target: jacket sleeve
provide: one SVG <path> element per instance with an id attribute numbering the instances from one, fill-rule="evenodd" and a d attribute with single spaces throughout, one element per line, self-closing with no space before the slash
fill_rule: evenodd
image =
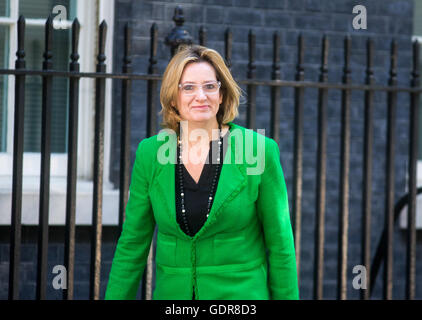
<path id="1" fill-rule="evenodd" d="M 147 260 L 155 224 L 153 213 L 148 193 L 148 185 L 146 161 L 147 153 L 144 146 L 145 139 L 139 145 L 136 154 L 134 166 L 132 171 L 131 182 L 129 190 L 129 196 L 125 212 L 125 219 L 123 224 L 121 236 L 118 241 L 110 273 L 105 296 L 105 300 L 135 299 Z"/>
<path id="2" fill-rule="evenodd" d="M 271 299 L 276 300 L 299 299 L 296 263 L 293 235 L 292 229 L 290 221 L 287 191 L 284 176 L 280 162 L 280 152 L 277 143 L 272 139 L 265 139 L 265 168 L 261 176 L 261 181 L 257 203 L 258 216 L 260 217 L 264 234 L 265 242 L 268 253 L 269 271 L 269 283 Z"/>

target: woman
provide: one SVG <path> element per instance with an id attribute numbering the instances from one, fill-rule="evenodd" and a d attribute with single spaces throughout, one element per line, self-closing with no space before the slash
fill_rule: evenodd
<path id="1" fill-rule="evenodd" d="M 298 299 L 298 289 L 294 245 L 289 213 L 287 193 L 280 161 L 279 147 L 275 141 L 231 122 L 237 115 L 241 90 L 233 79 L 222 58 L 216 51 L 200 46 L 190 46 L 182 49 L 171 60 L 163 76 L 160 97 L 165 130 L 161 130 L 159 134 L 141 141 L 137 150 L 123 230 L 115 252 L 106 293 L 106 299 L 134 299 L 145 267 L 155 226 L 158 226 L 156 256 L 156 285 L 152 299 Z"/>

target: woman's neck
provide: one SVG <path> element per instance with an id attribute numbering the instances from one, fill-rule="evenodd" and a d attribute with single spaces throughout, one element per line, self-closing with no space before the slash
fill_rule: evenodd
<path id="1" fill-rule="evenodd" d="M 204 162 L 209 151 L 210 145 L 210 140 L 218 140 L 220 131 L 218 129 L 218 125 L 217 121 L 214 125 L 207 127 L 196 125 L 191 125 L 191 123 L 185 122 L 181 122 L 181 131 L 182 135 L 181 139 L 183 152 L 182 151 L 183 163 L 190 163 L 199 164 Z M 227 125 L 222 125 L 221 130 L 221 136 L 223 136 L 228 132 L 229 126 Z"/>
<path id="2" fill-rule="evenodd" d="M 196 145 L 199 143 L 206 145 L 208 145 L 211 140 L 218 140 L 219 136 L 219 126 L 217 120 L 213 121 L 203 122 L 183 121 L 181 123 L 182 141 L 188 141 L 190 146 Z M 223 128 L 228 126 L 223 126 L 222 125 L 222 132 L 226 132 Z"/>

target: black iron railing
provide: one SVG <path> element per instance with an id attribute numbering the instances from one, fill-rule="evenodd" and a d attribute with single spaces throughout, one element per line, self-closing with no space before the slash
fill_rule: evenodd
<path id="1" fill-rule="evenodd" d="M 370 280 L 369 290 L 365 290 L 369 297 L 372 294 L 373 290 L 381 264 L 385 258 L 386 249 L 387 241 L 387 230 L 388 229 L 384 228 L 379 241 L 377 247 L 371 267 L 372 273 Z M 396 223 L 403 209 L 409 204 L 411 193 L 407 193 L 400 198 L 395 204 L 394 211 L 393 222 Z M 414 279 L 411 274 L 415 271 L 413 270 L 408 271 L 410 267 L 415 267 L 415 263 L 407 261 L 407 271 L 406 294 L 406 298 L 413 298 L 411 294 L 415 289 L 415 284 Z M 417 195 L 422 194 L 422 186 L 417 189 Z M 416 257 L 412 257 L 408 252 L 407 259 L 413 259 Z M 408 250 L 411 250 L 411 246 L 408 245 Z M 409 232 L 408 235 L 409 238 Z"/>
<path id="2" fill-rule="evenodd" d="M 394 211 L 394 189 L 395 115 L 398 91 L 410 94 L 410 111 L 409 180 L 408 184 L 409 196 L 404 200 L 408 206 L 408 219 L 406 295 L 409 299 L 415 298 L 415 274 L 416 240 L 415 221 L 416 199 L 416 172 L 418 125 L 418 104 L 421 91 L 419 77 L 419 43 L 413 43 L 413 65 L 410 85 L 398 87 L 397 82 L 397 44 L 393 40 L 391 48 L 391 61 L 389 85 L 375 85 L 373 68 L 374 46 L 372 38 L 367 40 L 367 60 L 365 84 L 352 84 L 350 64 L 351 38 L 346 36 L 344 42 L 344 66 L 342 83 L 328 83 L 328 68 L 329 36 L 324 36 L 322 40 L 322 58 L 318 82 L 304 81 L 305 71 L 304 65 L 305 45 L 303 36 L 298 37 L 298 54 L 295 81 L 280 80 L 279 38 L 277 31 L 273 36 L 273 59 L 271 80 L 256 79 L 255 53 L 256 49 L 255 35 L 252 30 L 248 35 L 249 59 L 246 79 L 238 79 L 238 83 L 247 86 L 248 99 L 247 112 L 247 126 L 255 129 L 256 109 L 256 86 L 271 86 L 271 137 L 279 141 L 280 87 L 294 87 L 294 168 L 292 204 L 292 215 L 298 270 L 300 270 L 303 142 L 303 121 L 304 95 L 307 88 L 318 88 L 318 144 L 316 164 L 317 169 L 314 279 L 314 299 L 323 299 L 326 181 L 327 137 L 327 108 L 328 90 L 341 90 L 341 172 L 339 206 L 338 269 L 338 299 L 347 299 L 346 281 L 349 209 L 350 108 L 351 92 L 355 90 L 365 91 L 365 118 L 363 162 L 364 166 L 362 197 L 362 263 L 367 269 L 368 290 L 362 290 L 361 299 L 369 299 L 379 265 L 384 256 L 384 273 L 383 286 L 384 298 L 392 299 L 392 258 Z M 132 73 L 131 56 L 131 26 L 126 24 L 124 30 L 124 52 L 122 73 L 107 73 L 104 50 L 107 28 L 105 21 L 100 24 L 96 73 L 79 72 L 78 42 L 80 28 L 77 18 L 72 24 L 72 50 L 68 71 L 52 71 L 52 21 L 50 17 L 46 23 L 43 70 L 27 70 L 25 66 L 24 36 L 26 20 L 21 16 L 18 21 L 18 47 L 15 69 L 9 70 L 1 69 L 0 74 L 15 75 L 15 106 L 11 235 L 10 248 L 9 299 L 18 299 L 21 238 L 23 139 L 24 99 L 26 76 L 39 76 L 43 78 L 41 170 L 39 237 L 38 248 L 37 299 L 46 299 L 46 272 L 48 237 L 49 183 L 50 179 L 51 101 L 52 80 L 57 77 L 69 78 L 68 161 L 66 211 L 65 266 L 68 272 L 68 289 L 64 290 L 63 299 L 72 299 L 74 295 L 73 286 L 74 270 L 77 150 L 79 79 L 92 77 L 96 81 L 93 197 L 92 244 L 91 256 L 90 299 L 99 299 L 100 277 L 102 220 L 102 175 L 104 168 L 104 115 L 106 79 L 118 79 L 122 80 L 119 226 L 121 230 L 124 218 L 124 211 L 128 197 L 130 149 L 130 114 L 132 81 L 140 80 L 147 81 L 147 136 L 156 133 L 157 95 L 158 85 L 161 75 L 157 74 L 157 49 L 158 35 L 156 23 L 151 28 L 150 60 L 147 74 Z M 387 92 L 388 121 L 387 148 L 385 229 L 382 239 L 382 245 L 374 259 L 374 277 L 371 276 L 370 249 L 372 151 L 373 147 L 373 96 L 376 91 Z M 230 27 L 224 34 L 226 64 L 231 68 L 233 39 Z M 179 11 L 175 14 L 178 33 L 182 31 L 183 21 Z M 183 42 L 171 37 L 167 40 L 173 50 Z M 206 46 L 206 30 L 201 27 L 199 35 L 200 43 Z"/>

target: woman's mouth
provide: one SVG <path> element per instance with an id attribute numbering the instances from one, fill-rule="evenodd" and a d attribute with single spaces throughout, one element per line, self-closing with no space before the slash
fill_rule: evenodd
<path id="1" fill-rule="evenodd" d="M 194 106 L 191 108 L 196 109 L 204 109 L 208 108 L 208 105 L 202 105 L 200 106 Z"/>

